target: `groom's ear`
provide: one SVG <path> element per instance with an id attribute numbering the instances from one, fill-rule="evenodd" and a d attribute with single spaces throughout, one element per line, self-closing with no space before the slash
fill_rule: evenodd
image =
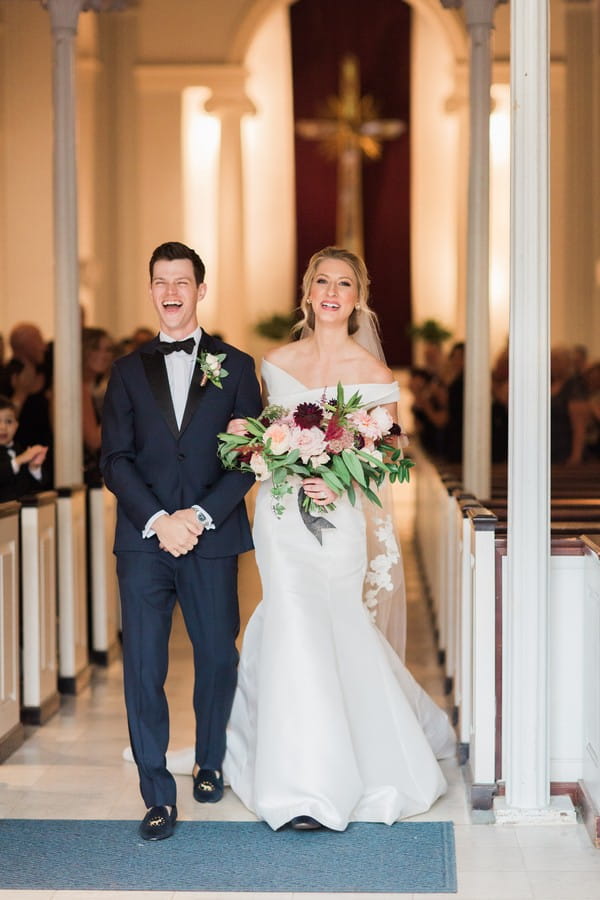
<path id="1" fill-rule="evenodd" d="M 204 298 L 207 292 L 207 285 L 204 281 L 203 283 L 199 284 L 197 290 L 197 302 L 201 302 Z"/>

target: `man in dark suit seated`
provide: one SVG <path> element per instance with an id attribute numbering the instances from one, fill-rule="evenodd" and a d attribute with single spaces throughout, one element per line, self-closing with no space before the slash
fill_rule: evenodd
<path id="1" fill-rule="evenodd" d="M 195 800 L 216 803 L 223 795 L 222 763 L 225 751 L 225 732 L 236 686 L 238 657 L 235 641 L 239 628 L 237 588 L 237 555 L 253 547 L 243 497 L 254 481 L 251 474 L 222 470 L 217 454 L 217 433 L 225 431 L 230 418 L 257 416 L 262 406 L 252 357 L 211 336 L 198 326 L 197 305 L 205 297 L 204 264 L 193 250 L 175 241 L 158 246 L 150 259 L 150 295 L 160 323 L 160 335 L 114 363 L 103 406 L 101 467 L 106 486 L 118 497 L 115 549 L 122 607 L 124 684 L 131 743 L 147 811 L 139 831 L 145 840 L 169 838 L 176 822 L 176 784 L 164 761 L 169 737 L 169 714 L 164 688 L 168 664 L 168 642 L 174 604 L 179 601 L 194 651 L 195 679 L 193 701 L 196 719 L 196 763 L 193 774 Z"/>

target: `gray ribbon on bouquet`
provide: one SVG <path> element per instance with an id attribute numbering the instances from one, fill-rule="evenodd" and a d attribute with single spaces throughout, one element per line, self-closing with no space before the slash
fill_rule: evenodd
<path id="1" fill-rule="evenodd" d="M 305 526 L 318 541 L 322 546 L 322 533 L 323 529 L 335 528 L 335 526 L 323 516 L 313 516 L 304 506 L 304 501 L 307 496 L 303 488 L 301 486 L 298 492 L 298 504 L 300 515 Z"/>

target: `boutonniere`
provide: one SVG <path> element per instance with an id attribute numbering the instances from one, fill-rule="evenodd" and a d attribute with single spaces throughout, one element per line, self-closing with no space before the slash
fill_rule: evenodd
<path id="1" fill-rule="evenodd" d="M 222 379 L 228 376 L 228 372 L 221 366 L 226 357 L 225 353 L 217 354 L 212 354 L 202 349 L 197 359 L 203 374 L 200 384 L 203 388 L 209 381 L 218 388 L 222 390 Z"/>

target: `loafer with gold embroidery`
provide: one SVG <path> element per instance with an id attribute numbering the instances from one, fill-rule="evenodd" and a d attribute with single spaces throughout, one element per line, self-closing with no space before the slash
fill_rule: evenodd
<path id="1" fill-rule="evenodd" d="M 193 796 L 198 802 L 205 803 L 215 803 L 222 799 L 224 791 L 223 777 L 222 772 L 209 769 L 201 768 L 193 778 Z"/>
<path id="2" fill-rule="evenodd" d="M 176 805 L 172 807 L 171 814 L 166 806 L 154 806 L 148 810 L 139 827 L 139 833 L 144 840 L 162 840 L 172 836 L 177 817 L 177 810 Z"/>

